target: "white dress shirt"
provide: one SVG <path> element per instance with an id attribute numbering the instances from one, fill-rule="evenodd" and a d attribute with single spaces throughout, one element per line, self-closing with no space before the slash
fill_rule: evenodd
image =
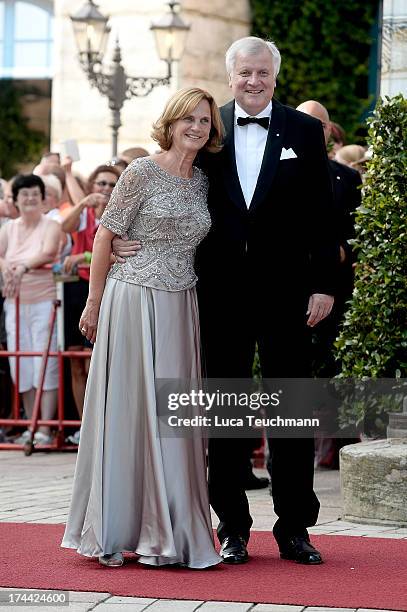
<path id="1" fill-rule="evenodd" d="M 243 126 L 237 126 L 237 118 L 250 116 L 235 102 L 234 138 L 235 144 L 235 154 L 238 176 L 247 207 L 249 208 L 256 186 L 261 167 L 268 134 L 268 130 L 259 125 L 254 123 Z M 271 100 L 267 107 L 255 117 L 271 117 L 272 107 Z"/>

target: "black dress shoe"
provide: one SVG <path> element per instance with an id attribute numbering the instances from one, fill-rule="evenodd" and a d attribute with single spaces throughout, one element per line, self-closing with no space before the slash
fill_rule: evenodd
<path id="1" fill-rule="evenodd" d="M 221 546 L 220 555 L 222 558 L 224 563 L 231 564 L 240 564 L 244 563 L 248 561 L 248 554 L 245 541 L 242 537 L 238 536 L 229 536 L 224 539 Z"/>
<path id="2" fill-rule="evenodd" d="M 280 558 L 285 559 L 292 560 L 298 563 L 303 564 L 315 565 L 323 563 L 320 552 L 311 545 L 308 536 L 293 536 L 281 541 L 277 540 L 280 552 Z"/>
<path id="3" fill-rule="evenodd" d="M 244 486 L 245 490 L 253 490 L 262 489 L 268 487 L 270 482 L 268 478 L 266 477 L 258 477 L 253 474 L 252 476 L 246 480 L 245 479 Z"/>

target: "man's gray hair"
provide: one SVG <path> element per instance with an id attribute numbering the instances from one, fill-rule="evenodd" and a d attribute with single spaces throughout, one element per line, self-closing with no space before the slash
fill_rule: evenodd
<path id="1" fill-rule="evenodd" d="M 233 43 L 226 52 L 226 68 L 228 75 L 230 75 L 234 67 L 236 60 L 236 54 L 249 55 L 256 55 L 267 49 L 271 54 L 274 67 L 274 77 L 276 78 L 279 72 L 281 63 L 281 56 L 279 51 L 274 42 L 264 40 L 260 38 L 252 36 L 245 37 L 238 40 Z"/>

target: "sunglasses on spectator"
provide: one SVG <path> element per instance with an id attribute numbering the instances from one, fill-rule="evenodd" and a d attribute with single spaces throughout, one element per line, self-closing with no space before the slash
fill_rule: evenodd
<path id="1" fill-rule="evenodd" d="M 110 182 L 102 180 L 98 181 L 94 181 L 96 182 L 94 183 L 100 187 L 105 187 L 110 186 L 108 187 L 114 188 L 116 184 L 115 182 Z"/>

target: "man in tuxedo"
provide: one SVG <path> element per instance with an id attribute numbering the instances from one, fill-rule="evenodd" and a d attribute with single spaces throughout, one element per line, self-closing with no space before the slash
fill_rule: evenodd
<path id="1" fill-rule="evenodd" d="M 211 231 L 199 247 L 196 259 L 202 343 L 207 377 L 215 378 L 251 378 L 256 343 L 258 347 L 263 378 L 306 377 L 310 375 L 310 329 L 327 316 L 332 308 L 338 250 L 331 225 L 332 192 L 321 123 L 273 99 L 276 78 L 280 67 L 280 54 L 275 45 L 254 37 L 249 37 L 234 42 L 225 55 L 233 99 L 221 109 L 226 135 L 222 152 L 202 159 L 209 176 L 209 205 L 212 221 Z M 310 543 L 306 527 L 316 524 L 320 504 L 313 490 L 314 439 L 292 439 L 276 438 L 269 441 L 272 462 L 272 492 L 275 511 L 279 518 L 273 529 L 282 557 L 306 564 L 321 564 L 321 555 Z M 238 564 L 248 561 L 247 545 L 252 524 L 243 477 L 247 470 L 247 453 L 243 451 L 241 439 L 210 439 L 209 452 L 209 488 L 211 505 L 219 518 L 218 536 L 221 543 L 221 554 L 225 563 Z M 117 256 L 134 254 L 138 247 L 133 242 L 126 246 L 116 238 L 112 245 Z"/>
<path id="2" fill-rule="evenodd" d="M 332 220 L 332 191 L 321 122 L 283 105 L 272 97 L 280 64 L 280 55 L 275 45 L 254 37 L 237 40 L 227 51 L 226 60 L 233 100 L 221 108 L 226 135 L 223 151 L 206 160 L 209 178 L 209 207 L 212 219 L 211 231 L 199 248 L 197 256 L 198 292 L 206 374 L 209 378 L 250 378 L 256 343 L 258 348 L 263 378 L 309 377 L 310 373 L 310 330 L 327 316 L 332 308 L 338 255 Z M 313 490 L 314 440 L 277 438 L 269 440 L 274 508 L 278 518 L 273 530 L 282 557 L 306 564 L 321 564 L 321 555 L 310 543 L 306 527 L 316 524 L 320 504 Z M 239 450 L 243 442 L 235 439 L 211 439 L 209 449 L 209 487 L 211 504 L 220 520 L 218 532 L 224 562 L 236 564 L 248 561 L 247 547 L 252 521 L 241 477 L 245 470 L 246 454 Z"/>

